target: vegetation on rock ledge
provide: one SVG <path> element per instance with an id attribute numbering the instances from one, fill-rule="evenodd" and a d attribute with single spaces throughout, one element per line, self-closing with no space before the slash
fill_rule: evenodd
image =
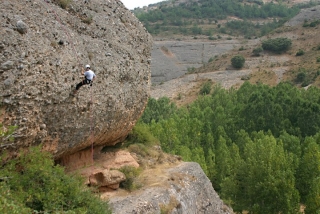
<path id="1" fill-rule="evenodd" d="M 55 164 L 50 154 L 42 151 L 37 147 L 35 147 L 26 152 L 20 152 L 19 157 L 8 162 L 2 163 L 0 174 L 0 213 L 17 213 L 21 214 L 38 213 L 61 213 L 106 214 L 111 213 L 107 202 L 103 202 L 88 189 L 84 187 L 81 179 L 77 176 L 66 175 L 63 168 Z M 2 156 L 2 162 L 6 156 Z"/>

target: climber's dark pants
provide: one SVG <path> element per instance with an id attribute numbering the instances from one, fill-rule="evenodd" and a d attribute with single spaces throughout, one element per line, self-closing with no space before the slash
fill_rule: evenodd
<path id="1" fill-rule="evenodd" d="M 84 79 L 84 80 L 77 84 L 76 86 L 76 90 L 77 90 L 82 86 L 87 84 L 91 84 L 92 81 L 87 79 Z"/>

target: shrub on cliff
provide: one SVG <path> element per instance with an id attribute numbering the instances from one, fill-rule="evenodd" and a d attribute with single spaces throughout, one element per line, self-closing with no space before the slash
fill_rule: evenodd
<path id="1" fill-rule="evenodd" d="M 66 175 L 63 168 L 54 164 L 51 154 L 40 151 L 38 147 L 29 149 L 29 151 L 20 153 L 19 157 L 4 164 L 0 173 L 0 213 L 90 213 L 94 214 L 101 213 L 111 213 L 106 202 L 101 201 L 98 197 L 94 196 L 89 190 L 84 187 L 80 177 Z M 2 157 L 0 160 L 4 160 Z"/>
<path id="2" fill-rule="evenodd" d="M 58 5 L 62 8 L 65 9 L 72 3 L 72 0 L 57 0 Z"/>

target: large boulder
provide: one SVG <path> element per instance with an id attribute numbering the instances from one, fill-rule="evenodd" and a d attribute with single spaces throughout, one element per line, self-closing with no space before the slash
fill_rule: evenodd
<path id="1" fill-rule="evenodd" d="M 106 170 L 99 171 L 94 173 L 89 177 L 90 185 L 96 187 L 104 187 L 116 190 L 117 189 L 118 189 L 121 182 L 126 180 L 126 176 L 121 172 L 117 170 L 112 170 L 104 169 Z"/>
<path id="2" fill-rule="evenodd" d="M 141 213 L 146 214 L 158 214 L 163 213 L 182 214 L 234 214 L 233 210 L 224 203 L 214 189 L 210 181 L 204 173 L 199 164 L 191 162 L 183 162 L 176 166 L 171 166 L 166 169 L 159 170 L 159 165 L 154 171 L 150 171 L 149 174 L 144 176 L 143 180 L 150 181 L 150 184 L 137 191 L 131 193 L 130 195 L 124 194 L 107 198 L 112 209 L 115 214 Z M 101 198 L 105 198 L 103 194 Z"/>
<path id="3" fill-rule="evenodd" d="M 0 139 L 1 150 L 14 151 L 18 148 L 25 148 L 31 145 L 42 144 L 44 149 L 52 152 L 56 159 L 92 146 L 98 146 L 113 145 L 123 140 L 134 125 L 144 110 L 149 95 L 150 81 L 150 54 L 152 46 L 152 39 L 143 26 L 131 12 L 125 8 L 121 1 L 97 0 L 84 1 L 80 0 L 75 0 L 68 5 L 62 5 L 60 1 L 29 0 L 25 1 L 15 0 L 0 2 L 0 21 L 1 25 L 0 36 L 0 76 L 2 80 L 0 84 L 0 122 L 6 127 L 17 126 L 13 134 L 14 141 L 9 143 L 8 139 Z M 82 87 L 75 97 L 71 96 L 72 89 L 82 80 L 82 72 L 85 64 L 90 64 L 97 77 L 92 87 L 87 85 Z"/>

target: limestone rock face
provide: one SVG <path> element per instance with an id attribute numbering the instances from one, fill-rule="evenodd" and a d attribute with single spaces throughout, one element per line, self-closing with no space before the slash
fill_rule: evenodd
<path id="1" fill-rule="evenodd" d="M 96 146 L 113 145 L 125 138 L 143 112 L 148 98 L 150 85 L 150 55 L 152 44 L 152 38 L 133 14 L 118 0 L 92 0 L 88 1 L 74 0 L 65 9 L 53 0 L 12 0 L 0 2 L 0 78 L 0 121 L 5 127 L 18 126 L 13 134 L 14 143 L 1 139 L 1 150 L 12 150 L 42 143 L 45 149 L 51 151 L 55 157 L 59 158 L 86 148 L 94 144 Z M 83 68 L 86 64 L 90 64 L 97 77 L 91 88 L 87 84 L 81 88 L 75 97 L 69 95 L 82 78 Z"/>
<path id="2" fill-rule="evenodd" d="M 150 214 L 168 213 L 177 214 L 181 213 L 186 214 L 232 214 L 234 213 L 232 209 L 225 205 L 213 188 L 211 183 L 204 173 L 199 164 L 190 162 L 185 162 L 175 167 L 167 169 L 167 172 L 161 175 L 162 178 L 169 176 L 168 179 L 163 179 L 151 186 L 145 187 L 141 190 L 135 192 L 128 196 L 118 196 L 109 198 L 109 203 L 112 208 L 114 214 L 133 214 L 137 213 Z"/>

